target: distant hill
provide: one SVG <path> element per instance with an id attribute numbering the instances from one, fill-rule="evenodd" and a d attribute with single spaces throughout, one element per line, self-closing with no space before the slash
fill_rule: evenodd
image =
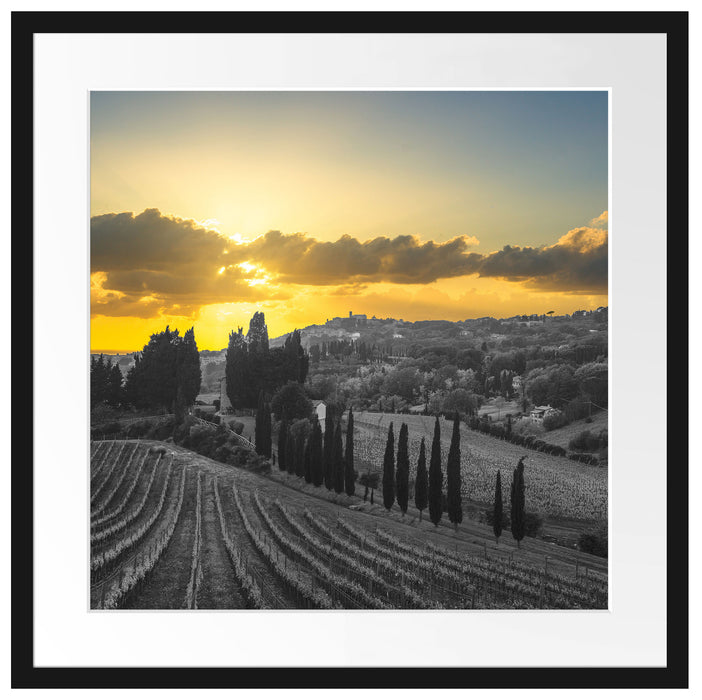
<path id="1" fill-rule="evenodd" d="M 368 318 L 364 315 L 353 315 L 329 319 L 323 324 L 315 324 L 299 329 L 304 347 L 309 349 L 311 345 L 337 340 L 355 340 L 364 341 L 368 344 L 406 346 L 415 343 L 424 344 L 439 343 L 459 338 L 498 342 L 518 336 L 541 336 L 544 343 L 555 344 L 569 337 L 607 332 L 608 318 L 608 307 L 601 307 L 596 310 L 578 310 L 569 315 L 555 316 L 532 314 L 499 319 L 488 317 L 459 321 L 437 320 L 406 321 L 402 319 L 386 318 Z M 281 347 L 289 334 L 285 334 L 269 340 L 271 347 Z"/>

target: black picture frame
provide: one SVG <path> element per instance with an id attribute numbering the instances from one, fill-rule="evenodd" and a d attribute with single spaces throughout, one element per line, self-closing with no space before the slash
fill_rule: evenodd
<path id="1" fill-rule="evenodd" d="M 667 276 L 668 299 L 675 299 L 676 309 L 686 319 L 688 308 L 688 12 L 676 12 L 165 12 L 12 12 L 12 263 L 15 270 L 24 269 L 33 252 L 32 228 L 33 194 L 33 40 L 36 33 L 93 32 L 128 33 L 320 33 L 461 33 L 654 33 L 667 35 L 667 148 L 677 161 L 667 172 L 667 226 L 677 237 L 667 237 L 668 259 L 677 261 L 674 273 Z M 12 422 L 12 688 L 22 688 L 408 688 L 688 688 L 688 507 L 679 487 L 688 481 L 687 425 L 675 424 L 676 441 L 668 441 L 668 461 L 674 449 L 676 469 L 667 472 L 667 558 L 675 563 L 675 570 L 667 569 L 667 667 L 404 668 L 400 674 L 393 668 L 336 668 L 322 674 L 310 674 L 310 668 L 270 668 L 263 674 L 260 668 L 150 668 L 82 667 L 60 668 L 35 667 L 33 657 L 33 477 L 26 421 Z M 25 345 L 33 344 L 32 317 L 26 310 L 26 289 L 33 284 L 33 271 L 13 276 L 13 332 Z M 668 362 L 674 357 L 677 366 L 687 364 L 688 328 L 676 326 L 674 344 L 668 333 Z M 13 384 L 12 403 L 30 416 L 33 391 L 25 382 Z M 686 384 L 669 382 L 668 399 L 686 405 L 689 394 Z M 674 426 L 667 417 L 669 432 Z"/>

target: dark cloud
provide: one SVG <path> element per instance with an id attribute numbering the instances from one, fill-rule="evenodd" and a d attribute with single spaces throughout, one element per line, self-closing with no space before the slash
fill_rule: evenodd
<path id="1" fill-rule="evenodd" d="M 92 295 L 92 314 L 150 316 L 169 308 L 189 315 L 205 304 L 286 299 L 291 295 L 279 286 L 287 284 L 336 287 L 339 295 L 359 293 L 372 283 L 423 284 L 471 274 L 520 282 L 533 289 L 574 293 L 607 293 L 607 231 L 599 226 L 607 221 L 604 214 L 596 220 L 598 227 L 584 227 L 570 231 L 554 245 L 536 248 L 508 246 L 485 256 L 468 250 L 479 242 L 470 236 L 459 236 L 442 243 L 424 242 L 416 236 L 379 237 L 363 242 L 347 235 L 333 242 L 319 241 L 302 233 L 286 234 L 273 230 L 251 241 L 238 243 L 192 221 L 163 215 L 156 209 L 148 209 L 140 214 L 124 213 L 98 216 L 91 218 L 91 270 L 98 275 Z M 265 274 L 265 284 L 259 283 Z"/>
<path id="2" fill-rule="evenodd" d="M 151 270 L 167 270 L 175 268 L 196 268 L 200 266 L 216 266 L 216 262 L 227 247 L 228 240 L 215 231 L 203 228 L 193 221 L 163 215 L 156 209 L 148 209 L 135 216 L 130 212 L 91 217 L 91 271 L 146 269 Z"/>
<path id="3" fill-rule="evenodd" d="M 415 236 L 381 237 L 362 242 L 346 234 L 334 242 L 324 242 L 298 234 L 283 235 L 280 231 L 270 231 L 249 244 L 239 247 L 235 252 L 275 273 L 281 282 L 310 285 L 363 284 L 378 282 L 409 284 L 426 284 L 440 279 L 465 275 L 474 271 L 477 255 L 467 253 L 468 246 L 477 244 L 477 239 L 462 235 L 444 243 L 424 242 Z"/>
<path id="4" fill-rule="evenodd" d="M 505 246 L 502 250 L 490 254 L 484 257 L 477 271 L 481 277 L 493 277 L 513 281 L 524 282 L 529 288 L 580 294 L 590 293 L 599 294 L 606 293 L 608 285 L 608 258 L 607 231 L 600 229 L 583 227 L 570 231 L 554 245 L 537 248 Z"/>
<path id="5" fill-rule="evenodd" d="M 210 304 L 288 298 L 290 294 L 262 285 L 250 285 L 256 278 L 256 271 L 247 272 L 234 264 L 241 259 L 227 254 L 234 246 L 233 242 L 214 231 L 202 227 L 193 221 L 162 215 L 157 209 L 149 209 L 136 216 L 131 213 L 110 214 L 93 217 L 91 221 L 91 272 L 100 273 L 91 290 L 91 310 L 93 315 L 152 317 L 160 312 L 178 315 L 192 315 L 202 306 Z"/>

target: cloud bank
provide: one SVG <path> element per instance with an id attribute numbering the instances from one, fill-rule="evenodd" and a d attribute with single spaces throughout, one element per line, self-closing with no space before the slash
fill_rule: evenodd
<path id="1" fill-rule="evenodd" d="M 589 226 L 570 230 L 553 245 L 534 248 L 511 246 L 484 255 L 469 250 L 480 242 L 474 237 L 461 235 L 442 243 L 421 241 L 417 236 L 378 237 L 364 242 L 346 234 L 334 242 L 319 241 L 302 233 L 285 234 L 279 231 L 270 231 L 252 241 L 230 239 L 191 220 L 164 215 L 154 208 L 135 215 L 129 212 L 96 216 L 91 219 L 91 301 L 93 314 L 147 317 L 166 312 L 187 315 L 208 304 L 286 299 L 292 295 L 292 285 L 332 287 L 338 290 L 361 290 L 373 283 L 421 285 L 444 279 L 475 275 L 521 283 L 530 290 L 580 294 L 607 294 L 607 211 L 591 221 Z"/>

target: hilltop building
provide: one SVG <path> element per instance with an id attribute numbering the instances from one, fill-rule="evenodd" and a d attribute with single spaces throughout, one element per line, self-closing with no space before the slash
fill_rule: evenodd
<path id="1" fill-rule="evenodd" d="M 531 410 L 530 417 L 534 423 L 543 423 L 544 417 L 553 409 L 549 404 L 544 406 L 538 406 Z"/>

